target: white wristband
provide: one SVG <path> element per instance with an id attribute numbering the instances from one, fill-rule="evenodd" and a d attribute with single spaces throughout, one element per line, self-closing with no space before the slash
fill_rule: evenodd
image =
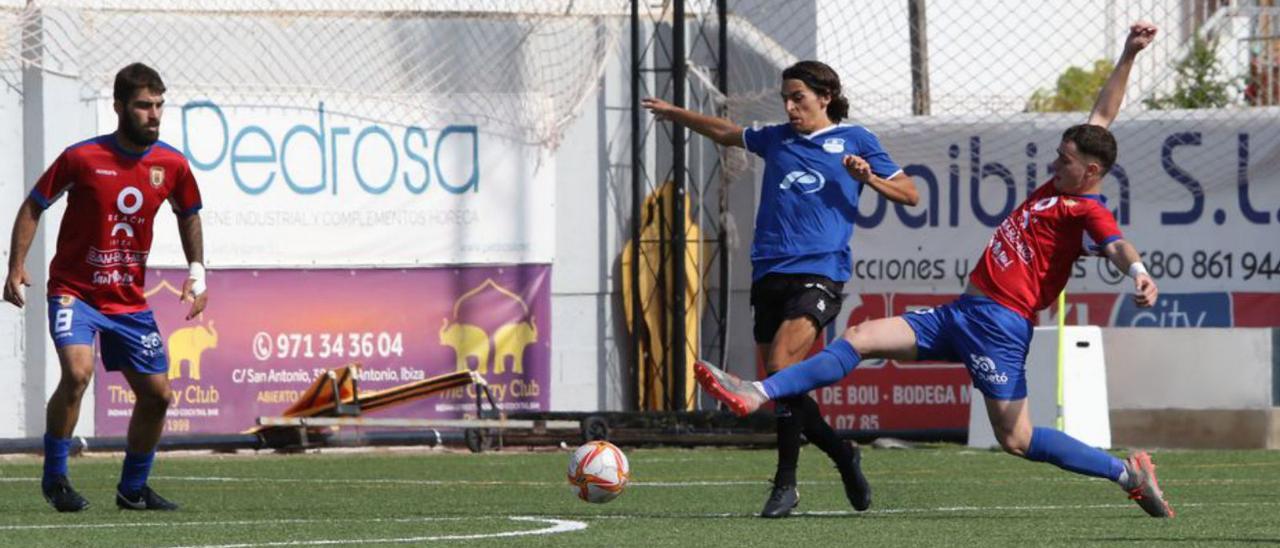
<path id="1" fill-rule="evenodd" d="M 204 265 L 198 262 L 193 262 L 189 264 L 189 279 L 193 280 L 192 289 L 193 294 L 197 296 L 201 295 L 206 291 L 207 287 L 205 280 L 206 273 Z"/>
<path id="2" fill-rule="evenodd" d="M 1148 272 L 1146 268 L 1142 262 L 1136 260 L 1129 268 L 1128 275 L 1132 278 L 1136 278 L 1140 274 L 1144 274 L 1149 276 Z"/>

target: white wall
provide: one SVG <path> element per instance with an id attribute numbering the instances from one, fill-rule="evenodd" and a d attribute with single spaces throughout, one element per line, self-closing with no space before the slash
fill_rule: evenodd
<path id="1" fill-rule="evenodd" d="M 556 156 L 555 194 L 556 256 L 552 269 L 551 410 L 556 411 L 622 410 L 628 407 L 631 397 L 626 355 L 628 347 L 619 292 L 621 277 L 619 256 L 629 232 L 631 175 L 629 167 L 631 150 L 630 126 L 629 51 L 620 47 L 601 80 L 597 93 L 586 102 L 583 110 L 566 134 Z"/>
<path id="2" fill-rule="evenodd" d="M 1153 329 L 1149 328 L 1109 328 L 1103 330 L 1109 389 L 1109 401 L 1111 409 L 1263 409 L 1272 407 L 1277 352 L 1273 329 L 1251 328 Z"/>
<path id="3" fill-rule="evenodd" d="M 25 416 L 23 393 L 24 383 L 20 382 L 26 349 L 25 325 L 22 311 L 6 303 L 0 303 L 0 371 L 5 371 L 8 381 L 0 384 L 0 437 L 9 437 L 22 433 Z M 25 196 L 26 186 L 23 170 L 23 120 L 21 96 L 10 87 L 4 85 L 0 90 L 0 152 L 0 208 L 0 225 L 7 227 Z M 0 254 L 7 268 L 10 252 L 7 243 Z M 7 78 L 20 79 L 20 74 L 10 73 L 3 76 Z"/>
<path id="4" fill-rule="evenodd" d="M 7 228 L 36 179 L 65 147 L 95 135 L 96 115 L 90 103 L 84 101 L 82 84 L 69 78 L 29 70 L 20 77 L 24 91 L 22 98 L 6 86 L 0 96 L 0 141 L 5 159 L 0 177 L 0 218 Z M 0 366 L 12 365 L 13 381 L 0 388 L 0 437 L 38 437 L 44 433 L 44 403 L 57 385 L 60 373 L 55 351 L 47 334 L 46 283 L 47 265 L 55 250 L 57 230 L 66 204 L 61 201 L 42 214 L 39 228 L 25 262 L 31 283 L 26 292 L 27 307 L 20 312 L 5 303 L 0 310 Z M 93 399 L 91 387 L 85 397 L 76 433 L 89 436 L 93 429 Z M 5 244 L 6 273 L 10 249 Z"/>

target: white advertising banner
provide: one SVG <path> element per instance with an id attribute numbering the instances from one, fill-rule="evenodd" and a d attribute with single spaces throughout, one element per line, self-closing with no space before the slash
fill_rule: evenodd
<path id="1" fill-rule="evenodd" d="M 214 267 L 277 266 L 408 266 L 462 264 L 551 263 L 554 251 L 554 220 L 553 159 L 542 149 L 487 132 L 481 123 L 428 127 L 407 119 L 393 124 L 329 111 L 322 100 L 307 108 L 219 103 L 208 99 L 177 101 L 171 93 L 161 126 L 161 139 L 187 156 L 202 192 L 206 263 Z M 159 223 L 151 261 L 152 266 L 185 264 L 176 232 Z M 114 132 L 116 120 L 110 101 L 100 103 L 100 132 Z M 385 112 L 375 104 L 345 108 L 343 112 Z"/>
<path id="2" fill-rule="evenodd" d="M 1211 113 L 1149 113 L 1117 122 L 1113 128 L 1119 144 L 1118 162 L 1106 179 L 1102 190 L 1127 239 L 1136 245 L 1165 297 L 1155 310 L 1136 310 L 1123 295 L 1132 291 L 1132 283 L 1105 260 L 1086 257 L 1077 262 L 1067 295 L 1112 297 L 1096 303 L 1089 323 L 1108 325 L 1209 326 L 1280 325 L 1274 305 L 1280 304 L 1280 122 L 1280 109 L 1257 109 L 1257 116 L 1243 123 L 1238 116 L 1217 121 Z M 1048 180 L 1063 129 L 1084 120 L 1083 113 L 992 124 L 970 121 L 913 123 L 876 129 L 886 149 L 916 180 L 921 203 L 911 208 L 889 203 L 869 188 L 862 193 L 853 245 L 854 263 L 850 291 L 866 294 L 958 294 L 998 223 L 1034 189 Z"/>

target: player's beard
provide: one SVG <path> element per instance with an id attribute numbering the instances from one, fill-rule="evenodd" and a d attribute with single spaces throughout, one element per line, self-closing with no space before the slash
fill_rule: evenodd
<path id="1" fill-rule="evenodd" d="M 140 124 L 136 124 L 129 116 L 122 116 L 120 120 L 119 128 L 126 138 L 133 143 L 140 146 L 145 147 L 153 145 L 158 139 L 158 129 L 153 133 Z"/>

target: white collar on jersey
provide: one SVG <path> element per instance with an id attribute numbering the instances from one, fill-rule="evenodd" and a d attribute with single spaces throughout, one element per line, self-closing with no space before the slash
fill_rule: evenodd
<path id="1" fill-rule="evenodd" d="M 810 140 L 812 140 L 820 135 L 833 130 L 844 127 L 853 127 L 849 124 L 837 123 L 807 134 L 796 132 L 800 137 Z"/>

